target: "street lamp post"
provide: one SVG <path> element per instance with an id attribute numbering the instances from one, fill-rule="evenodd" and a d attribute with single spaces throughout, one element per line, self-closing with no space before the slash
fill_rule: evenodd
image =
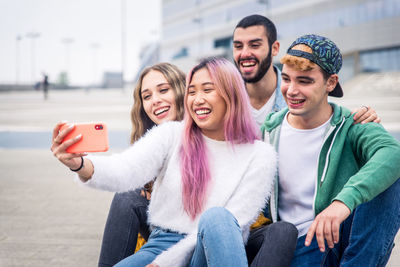
<path id="1" fill-rule="evenodd" d="M 94 87 L 96 83 L 97 67 L 97 51 L 100 46 L 98 43 L 93 43 L 89 46 L 93 49 L 93 87 Z"/>
<path id="2" fill-rule="evenodd" d="M 70 43 L 71 45 L 74 41 L 74 39 L 70 38 L 64 38 L 60 41 L 65 45 L 65 71 L 67 74 L 68 79 L 70 80 Z"/>
<path id="3" fill-rule="evenodd" d="M 124 75 L 126 68 L 126 0 L 121 0 L 121 80 L 122 90 L 123 92 L 125 87 L 124 79 Z"/>
<path id="4" fill-rule="evenodd" d="M 17 86 L 19 84 L 20 72 L 20 42 L 22 39 L 23 38 L 19 35 L 17 35 L 16 38 L 16 79 L 15 81 Z"/>
<path id="5" fill-rule="evenodd" d="M 35 43 L 35 39 L 39 38 L 40 37 L 40 33 L 32 31 L 33 32 L 28 32 L 26 35 L 26 37 L 31 39 L 31 82 L 34 83 L 35 81 L 36 64 Z"/>
<path id="6" fill-rule="evenodd" d="M 268 10 L 270 6 L 270 0 L 258 0 L 258 3 L 262 4 L 266 7 L 265 8 L 266 15 L 268 15 Z"/>

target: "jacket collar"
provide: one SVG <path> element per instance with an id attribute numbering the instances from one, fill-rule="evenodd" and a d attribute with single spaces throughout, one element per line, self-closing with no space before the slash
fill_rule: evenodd
<path id="1" fill-rule="evenodd" d="M 268 114 L 268 115 L 265 121 L 261 127 L 262 132 L 266 131 L 270 132 L 271 131 L 279 125 L 281 124 L 285 116 L 288 111 L 287 107 L 278 112 Z M 351 112 L 347 109 L 337 105 L 334 103 L 329 102 L 329 103 L 333 108 L 334 112 L 330 123 L 332 126 L 336 126 L 341 123 L 343 117 L 347 118 L 351 116 L 352 116 Z"/>

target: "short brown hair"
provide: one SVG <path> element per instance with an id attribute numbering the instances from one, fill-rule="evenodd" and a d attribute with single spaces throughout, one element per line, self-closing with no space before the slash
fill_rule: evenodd
<path id="1" fill-rule="evenodd" d="M 296 69 L 300 71 L 308 71 L 313 69 L 318 66 L 323 75 L 324 80 L 326 81 L 331 75 L 325 71 L 316 64 L 308 59 L 302 57 L 298 57 L 291 55 L 287 54 L 280 60 L 281 64 L 285 64 L 295 68 Z M 308 46 L 304 44 L 296 44 L 292 49 L 306 52 L 312 54 L 312 49 Z"/>

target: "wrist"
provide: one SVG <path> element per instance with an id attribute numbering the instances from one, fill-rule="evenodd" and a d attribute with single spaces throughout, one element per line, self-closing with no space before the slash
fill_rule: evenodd
<path id="1" fill-rule="evenodd" d="M 71 171 L 76 172 L 80 171 L 84 166 L 84 160 L 82 156 L 80 157 L 81 159 L 81 163 L 79 167 L 75 169 L 70 168 Z"/>

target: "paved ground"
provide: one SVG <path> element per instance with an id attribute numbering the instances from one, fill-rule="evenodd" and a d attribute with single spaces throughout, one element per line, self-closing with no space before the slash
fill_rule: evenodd
<path id="1" fill-rule="evenodd" d="M 8 267 L 19 266 L 96 266 L 100 247 L 101 238 L 112 194 L 84 188 L 74 183 L 70 172 L 58 163 L 49 150 L 50 141 L 47 134 L 46 140 L 32 140 L 40 145 L 32 149 L 20 147 L 15 149 L 11 143 L 7 149 L 0 147 L 0 266 Z M 103 121 L 108 124 L 110 131 L 129 131 L 130 126 L 129 113 L 131 102 L 130 92 L 93 90 L 88 92 L 79 90 L 51 92 L 49 101 L 44 101 L 38 92 L 0 93 L 0 139 L 4 133 L 25 132 L 25 139 L 32 132 L 48 132 L 58 120 L 80 121 Z M 399 121 L 400 97 L 378 97 L 373 98 L 351 97 L 344 103 L 351 107 L 358 106 L 362 103 L 374 106 L 391 130 L 399 130 Z M 400 248 L 395 248 L 388 266 L 400 266 Z M 121 146 L 115 148 L 111 147 L 110 153 L 120 151 Z M 29 142 L 29 140 L 14 140 L 9 142 Z M 400 242 L 399 234 L 396 241 Z"/>

